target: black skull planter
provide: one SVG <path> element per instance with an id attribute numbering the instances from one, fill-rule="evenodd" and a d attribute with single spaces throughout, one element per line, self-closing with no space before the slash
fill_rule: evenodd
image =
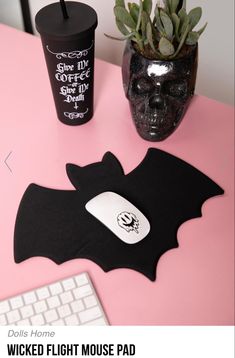
<path id="1" fill-rule="evenodd" d="M 162 141 L 172 134 L 180 124 L 194 94 L 198 63 L 198 44 L 188 47 L 185 55 L 173 60 L 152 60 L 145 57 L 135 50 L 132 42 L 128 41 L 124 52 L 122 70 L 124 88 L 126 96 L 129 101 L 132 116 L 137 130 L 139 134 L 143 139 L 151 141 Z"/>

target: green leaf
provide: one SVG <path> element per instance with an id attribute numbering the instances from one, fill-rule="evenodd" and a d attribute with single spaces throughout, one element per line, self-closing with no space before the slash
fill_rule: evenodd
<path id="1" fill-rule="evenodd" d="M 186 10 L 184 8 L 180 8 L 182 9 L 178 12 L 178 15 L 181 21 L 184 22 L 184 21 L 187 16 Z"/>
<path id="2" fill-rule="evenodd" d="M 131 16 L 125 8 L 119 6 L 115 6 L 114 9 L 114 13 L 117 19 L 117 20 L 121 22 L 127 26 L 132 29 L 134 29 L 136 28 L 136 24 Z"/>
<path id="3" fill-rule="evenodd" d="M 139 6 L 137 4 L 133 3 L 134 4 L 130 4 L 130 14 L 137 25 L 139 13 Z"/>
<path id="4" fill-rule="evenodd" d="M 187 16 L 184 21 L 181 27 L 180 32 L 181 37 L 183 36 L 187 27 L 189 26 L 189 32 L 190 30 L 189 20 L 188 16 Z"/>
<path id="5" fill-rule="evenodd" d="M 162 37 L 159 43 L 159 49 L 160 53 L 165 57 L 168 57 L 174 54 L 175 50 L 173 45 L 167 38 L 163 37 Z"/>
<path id="6" fill-rule="evenodd" d="M 173 30 L 174 32 L 173 25 L 173 24 L 169 16 L 162 10 L 160 10 L 160 17 L 166 34 L 167 38 L 171 40 L 173 36 Z"/>
<path id="7" fill-rule="evenodd" d="M 143 9 L 146 13 L 150 15 L 152 10 L 152 0 L 144 0 L 143 3 Z"/>
<path id="8" fill-rule="evenodd" d="M 179 33 L 180 34 L 181 34 L 181 30 L 184 23 L 187 17 L 187 13 L 186 13 L 185 9 L 182 8 L 178 13 L 178 16 L 180 20 Z"/>
<path id="9" fill-rule="evenodd" d="M 119 6 L 125 8 L 125 0 L 116 0 L 115 5 L 115 6 Z"/>
<path id="10" fill-rule="evenodd" d="M 124 41 L 133 37 L 134 35 L 135 37 L 135 32 L 130 32 L 132 33 L 128 33 L 130 34 L 120 38 L 109 35 L 105 33 L 104 34 L 106 37 L 111 39 L 120 41 Z"/>
<path id="11" fill-rule="evenodd" d="M 139 49 L 142 51 L 144 48 L 142 36 L 137 32 L 135 30 L 135 34 L 132 40 L 135 40 L 138 45 Z"/>
<path id="12" fill-rule="evenodd" d="M 189 32 L 188 37 L 187 35 L 186 42 L 184 42 L 188 45 L 195 45 L 197 43 L 200 36 L 197 32 Z"/>
<path id="13" fill-rule="evenodd" d="M 170 4 L 169 0 L 163 0 L 164 6 L 164 8 L 165 12 L 169 14 L 170 12 Z M 158 7 L 158 4 L 157 5 Z"/>
<path id="14" fill-rule="evenodd" d="M 176 38 L 176 39 L 179 43 L 180 39 L 179 34 L 180 20 L 178 16 L 174 13 L 172 15 L 172 20 L 174 27 L 174 31 Z"/>
<path id="15" fill-rule="evenodd" d="M 206 28 L 208 24 L 207 22 L 199 31 L 196 32 L 200 35 L 199 36 L 203 33 Z"/>
<path id="16" fill-rule="evenodd" d="M 193 9 L 189 12 L 188 17 L 189 17 L 190 29 L 191 30 L 197 25 L 201 18 L 202 14 L 202 8 L 200 7 L 198 7 Z"/>
<path id="17" fill-rule="evenodd" d="M 148 20 L 149 22 L 149 18 L 146 12 L 144 10 L 142 14 L 141 28 L 142 36 L 144 40 L 144 42 L 147 37 L 147 31 L 146 31 Z"/>
<path id="18" fill-rule="evenodd" d="M 129 34 L 129 32 L 125 25 L 123 23 L 116 19 L 116 23 L 117 27 L 121 33 L 125 36 Z"/>
<path id="19" fill-rule="evenodd" d="M 164 35 L 164 31 L 165 33 L 163 25 L 161 21 L 159 9 L 156 6 L 155 13 L 156 27 L 160 34 L 163 35 Z"/>
<path id="20" fill-rule="evenodd" d="M 169 12 L 171 12 L 171 7 L 172 3 L 171 5 L 172 0 L 168 0 L 163 2 L 168 6 Z"/>
<path id="21" fill-rule="evenodd" d="M 171 59 L 175 58 L 178 55 L 182 48 L 184 44 L 186 39 L 189 32 L 190 27 L 189 24 L 188 24 L 185 30 L 185 32 L 184 32 L 178 47 L 176 51 L 172 57 L 171 55 Z"/>
<path id="22" fill-rule="evenodd" d="M 152 27 L 150 22 L 147 23 L 146 31 L 148 42 L 151 48 L 155 53 L 156 51 L 153 40 Z"/>
<path id="23" fill-rule="evenodd" d="M 136 30 L 138 33 L 141 25 L 141 24 L 143 9 L 143 5 L 142 0 L 140 0 L 140 4 L 138 18 L 137 23 Z"/>
<path id="24" fill-rule="evenodd" d="M 171 0 L 171 8 L 170 6 L 171 13 L 175 13 L 178 7 L 179 3 L 180 0 Z"/>

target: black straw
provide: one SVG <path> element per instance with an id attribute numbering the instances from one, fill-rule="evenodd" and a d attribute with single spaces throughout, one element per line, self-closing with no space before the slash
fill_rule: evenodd
<path id="1" fill-rule="evenodd" d="M 69 18 L 66 6 L 66 4 L 64 0 L 60 0 L 61 7 L 64 19 L 68 19 Z"/>
<path id="2" fill-rule="evenodd" d="M 29 4 L 28 0 L 20 0 L 21 7 L 23 18 L 24 27 L 25 31 L 32 34 L 34 33 L 33 30 L 31 19 L 31 16 Z"/>

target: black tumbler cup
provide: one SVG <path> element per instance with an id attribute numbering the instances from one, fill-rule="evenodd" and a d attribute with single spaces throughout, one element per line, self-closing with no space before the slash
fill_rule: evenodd
<path id="1" fill-rule="evenodd" d="M 46 61 L 58 118 L 62 122 L 69 125 L 80 125 L 87 122 L 92 118 L 93 114 L 94 84 L 94 59 L 95 37 L 95 30 L 97 26 L 97 15 L 94 9 L 87 5 L 79 2 L 72 1 L 53 3 L 41 9 L 37 14 L 35 20 L 37 29 L 40 34 Z"/>

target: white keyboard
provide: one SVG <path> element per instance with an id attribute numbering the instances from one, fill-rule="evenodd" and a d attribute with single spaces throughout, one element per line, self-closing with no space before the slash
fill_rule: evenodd
<path id="1" fill-rule="evenodd" d="M 0 302 L 0 326 L 9 325 L 52 325 L 56 326 L 63 325 L 108 325 L 108 322 L 94 288 L 88 274 L 82 273 L 37 289 L 25 293 Z"/>

